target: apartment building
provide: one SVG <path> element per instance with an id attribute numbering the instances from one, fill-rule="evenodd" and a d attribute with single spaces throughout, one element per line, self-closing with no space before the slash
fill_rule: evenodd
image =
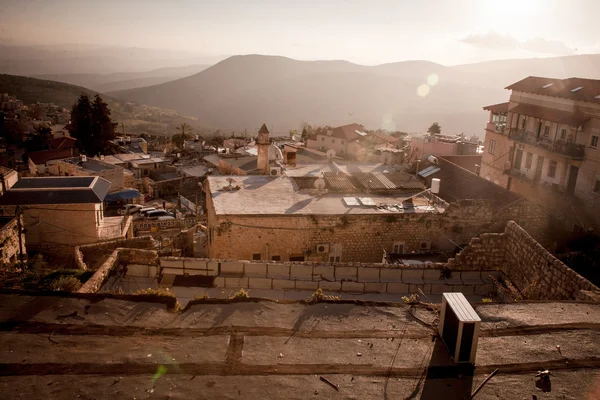
<path id="1" fill-rule="evenodd" d="M 566 229 L 577 231 L 600 228 L 600 142 L 600 80 L 575 78 L 557 79 L 538 77 L 528 77 L 507 87 L 511 92 L 509 102 L 483 107 L 491 114 L 487 126 L 481 170 L 481 176 L 546 207 L 566 223 Z"/>

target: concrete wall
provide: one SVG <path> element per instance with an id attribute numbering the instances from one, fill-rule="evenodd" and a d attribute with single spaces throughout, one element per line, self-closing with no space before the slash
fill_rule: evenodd
<path id="1" fill-rule="evenodd" d="M 504 173 L 505 164 L 510 160 L 510 149 L 512 144 L 507 135 L 490 130 L 486 130 L 486 135 L 484 141 L 484 146 L 481 165 L 480 176 L 505 188 L 508 188 L 508 175 Z M 495 141 L 494 154 L 489 154 L 490 144 L 491 140 Z"/>
<path id="2" fill-rule="evenodd" d="M 347 140 L 327 135 L 318 134 L 315 140 L 308 140 L 307 143 L 308 148 L 314 149 L 322 151 L 326 151 L 332 149 L 336 151 L 336 156 L 345 157 L 347 150 Z"/>

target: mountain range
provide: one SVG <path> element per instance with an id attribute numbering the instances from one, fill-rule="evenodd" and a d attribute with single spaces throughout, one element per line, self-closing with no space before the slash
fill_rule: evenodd
<path id="1" fill-rule="evenodd" d="M 278 56 L 246 55 L 230 57 L 194 75 L 157 85 L 108 93 L 114 98 L 173 109 L 183 114 L 197 117 L 203 124 L 225 130 L 253 130 L 265 122 L 276 131 L 281 132 L 297 128 L 302 121 L 317 125 L 335 125 L 356 122 L 372 129 L 381 128 L 413 132 L 424 132 L 432 122 L 439 122 L 444 133 L 482 134 L 488 115 L 481 108 L 486 105 L 507 101 L 509 93 L 502 88 L 527 76 L 534 75 L 562 78 L 574 76 L 600 79 L 600 55 L 584 55 L 539 59 L 503 60 L 456 66 L 446 66 L 426 61 L 409 61 L 373 66 L 363 66 L 344 61 L 300 61 Z"/>

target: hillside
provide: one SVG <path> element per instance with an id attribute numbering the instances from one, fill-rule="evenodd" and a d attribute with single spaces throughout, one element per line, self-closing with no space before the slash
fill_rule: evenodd
<path id="1" fill-rule="evenodd" d="M 110 96 L 139 103 L 174 109 L 187 115 L 193 115 L 207 125 L 225 130 L 251 130 L 266 120 L 277 132 L 297 128 L 302 120 L 317 124 L 338 124 L 357 122 L 371 128 L 381 127 L 421 133 L 434 121 L 438 121 L 446 133 L 482 134 L 487 115 L 481 108 L 486 105 L 504 101 L 509 97 L 504 87 L 528 75 L 573 76 L 600 78 L 600 55 L 563 57 L 542 59 L 506 60 L 450 67 L 425 61 L 409 61 L 369 67 L 342 61 L 298 61 L 283 57 L 248 55 L 231 57 L 195 75 L 165 83 L 131 90 L 111 92 Z M 418 87 L 429 81 L 435 84 L 424 97 L 417 94 Z"/>
<path id="2" fill-rule="evenodd" d="M 185 122 L 194 127 L 197 133 L 206 130 L 196 119 L 183 116 L 171 110 L 144 105 L 137 105 L 133 107 L 126 107 L 124 102 L 105 95 L 101 95 L 103 99 L 109 106 L 114 122 L 124 123 L 129 133 L 142 133 L 161 134 L 165 131 L 174 132 L 176 126 L 180 123 Z M 54 103 L 69 110 L 81 94 L 86 94 L 91 97 L 97 94 L 95 91 L 82 87 L 59 82 L 5 74 L 0 74 L 0 93 L 8 93 L 15 96 L 26 104 L 35 103 Z"/>

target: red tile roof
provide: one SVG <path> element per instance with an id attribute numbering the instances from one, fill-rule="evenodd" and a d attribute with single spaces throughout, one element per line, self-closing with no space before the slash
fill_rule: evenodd
<path id="1" fill-rule="evenodd" d="M 55 160 L 72 157 L 72 149 L 55 149 L 32 152 L 27 153 L 27 155 L 32 162 L 36 165 L 44 164 L 48 161 Z"/>
<path id="2" fill-rule="evenodd" d="M 332 129 L 332 136 L 344 139 L 348 141 L 357 139 L 363 137 L 355 132 L 358 131 L 364 131 L 364 126 L 354 123 L 346 125 L 337 127 Z"/>
<path id="3" fill-rule="evenodd" d="M 530 76 L 505 88 L 510 90 L 537 94 L 563 98 L 580 101 L 590 102 L 600 104 L 600 80 L 578 78 L 558 79 Z M 581 89 L 574 92 L 571 90 L 581 87 Z"/>

